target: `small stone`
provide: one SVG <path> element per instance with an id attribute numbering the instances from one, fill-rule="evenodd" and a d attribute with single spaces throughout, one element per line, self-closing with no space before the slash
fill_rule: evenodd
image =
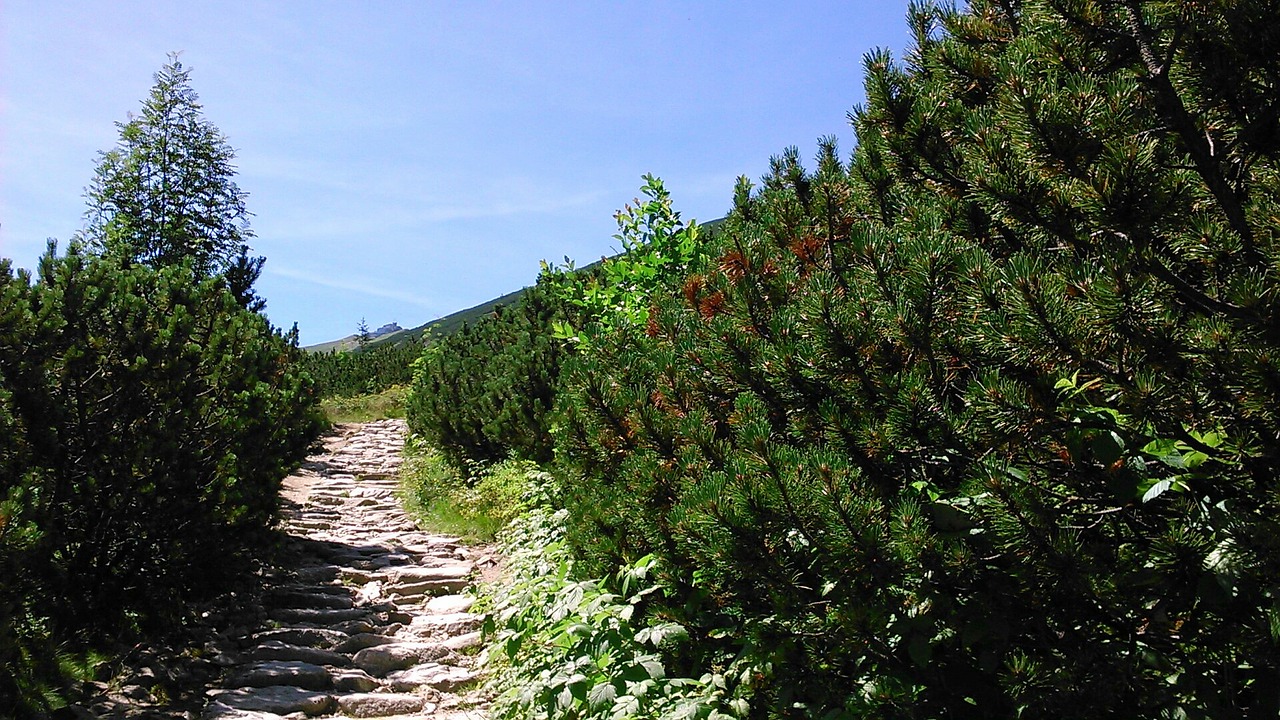
<path id="1" fill-rule="evenodd" d="M 150 694 L 149 690 L 141 685 L 134 684 L 124 686 L 121 690 L 121 694 L 125 697 L 132 700 L 143 701 L 150 700 Z"/>
<path id="2" fill-rule="evenodd" d="M 422 696 L 411 694 L 372 693 L 361 693 L 342 696 L 338 698 L 339 711 L 350 717 L 358 718 L 381 717 L 400 714 L 418 713 L 427 711 L 428 700 Z"/>
<path id="3" fill-rule="evenodd" d="M 363 670 L 355 669 L 346 669 L 334 673 L 333 678 L 334 689 L 341 692 L 369 692 L 379 687 L 379 682 Z"/>

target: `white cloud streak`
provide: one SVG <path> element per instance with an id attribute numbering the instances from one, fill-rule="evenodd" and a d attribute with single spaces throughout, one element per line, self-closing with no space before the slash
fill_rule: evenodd
<path id="1" fill-rule="evenodd" d="M 289 268 L 273 268 L 269 266 L 263 269 L 265 273 L 335 289 L 343 290 L 408 303 L 435 310 L 440 305 L 431 299 L 410 292 L 406 292 L 378 285 L 373 282 L 360 278 L 348 279 L 334 278 Z"/>

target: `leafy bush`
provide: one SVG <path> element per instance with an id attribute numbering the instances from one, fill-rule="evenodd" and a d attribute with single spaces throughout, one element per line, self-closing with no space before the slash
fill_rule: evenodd
<path id="1" fill-rule="evenodd" d="M 570 547 L 564 542 L 565 510 L 555 511 L 547 503 L 552 479 L 544 473 L 533 472 L 528 476 L 530 495 L 542 495 L 544 500 L 517 518 L 502 534 L 503 555 L 507 560 L 505 577 L 485 599 L 492 605 L 486 617 L 488 688 L 498 696 L 490 710 L 491 717 L 525 720 L 531 718 L 679 718 L 719 720 L 746 716 L 747 702 L 726 695 L 724 675 L 710 672 L 697 680 L 668 676 L 660 650 L 688 641 L 686 630 L 676 623 L 660 621 L 648 626 L 642 620 L 647 599 L 662 589 L 649 578 L 656 558 L 645 557 L 618 572 L 611 582 L 576 579 Z"/>

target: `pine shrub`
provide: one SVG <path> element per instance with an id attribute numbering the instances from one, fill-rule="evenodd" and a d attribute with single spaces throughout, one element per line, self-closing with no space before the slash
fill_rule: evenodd
<path id="1" fill-rule="evenodd" d="M 661 559 L 668 599 L 656 612 L 685 624 L 701 646 L 686 662 L 704 666 L 747 654 L 754 658 L 752 717 L 1274 717 L 1280 707 L 1276 466 L 1280 455 L 1277 224 L 1276 12 L 1269 3 L 974 2 L 959 10 L 917 5 L 909 14 L 915 45 L 901 62 L 879 52 L 867 57 L 867 103 L 852 114 L 860 145 L 847 163 L 827 140 L 811 172 L 788 150 L 757 189 L 740 180 L 733 212 L 706 254 L 654 300 L 646 322 L 596 335 L 563 374 L 560 452 L 569 464 L 570 539 L 593 575 L 605 574 L 652 553 Z"/>
<path id="2" fill-rule="evenodd" d="M 6 438 L 0 453 L 0 594 L 0 660 L 13 684 L 0 683 L 0 710 L 13 711 L 20 696 L 30 712 L 41 664 L 55 643 L 86 646 L 169 625 L 181 619 L 186 601 L 220 589 L 219 583 L 243 570 L 245 556 L 259 547 L 277 516 L 280 480 L 302 459 L 319 426 L 310 382 L 298 369 L 297 337 L 273 330 L 263 316 L 245 309 L 218 277 L 198 280 L 187 266 L 155 269 L 73 249 L 64 256 L 45 255 L 36 282 L 0 260 L 0 314 L 6 319 L 0 339 L 0 424 Z"/>

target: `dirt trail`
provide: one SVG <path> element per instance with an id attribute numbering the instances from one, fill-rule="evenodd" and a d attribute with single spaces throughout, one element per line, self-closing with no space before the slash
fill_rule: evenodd
<path id="1" fill-rule="evenodd" d="M 475 719 L 486 717 L 473 690 L 477 680 L 471 649 L 478 645 L 480 617 L 468 612 L 473 600 L 463 593 L 476 573 L 475 553 L 453 538 L 421 532 L 403 512 L 395 495 L 405 432 L 403 420 L 387 420 L 343 428 L 327 441 L 325 454 L 313 457 L 285 485 L 287 528 L 296 562 L 277 571 L 263 603 L 267 622 L 213 660 L 224 667 L 222 687 L 211 690 L 202 717 L 208 720 L 314 716 Z"/>
<path id="2" fill-rule="evenodd" d="M 340 427 L 326 439 L 325 451 L 312 457 L 284 483 L 286 546 L 282 563 L 265 571 L 267 587 L 261 599 L 207 630 L 211 638 L 181 672 L 197 671 L 194 695 L 183 710 L 158 698 L 147 686 L 148 668 L 138 670 L 122 689 L 108 692 L 105 683 L 96 703 L 75 713 L 82 717 L 198 717 L 204 720 L 300 720 L 308 717 L 484 719 L 474 655 L 478 649 L 480 617 L 469 612 L 473 600 L 464 592 L 491 559 L 480 551 L 460 545 L 456 538 L 421 532 L 402 510 L 395 494 L 406 428 L 402 420 L 386 420 Z"/>

